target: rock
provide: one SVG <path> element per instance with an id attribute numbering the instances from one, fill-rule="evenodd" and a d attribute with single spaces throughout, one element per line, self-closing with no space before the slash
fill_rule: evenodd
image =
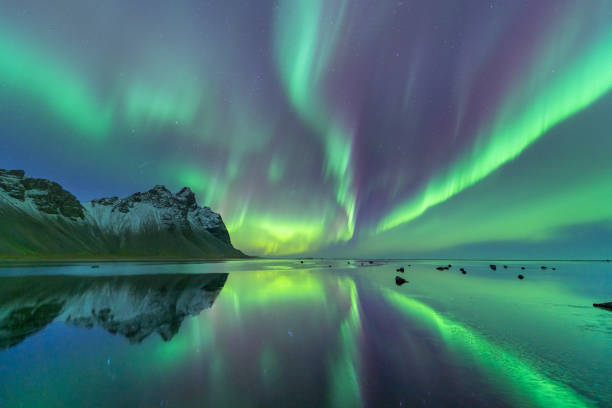
<path id="1" fill-rule="evenodd" d="M 503 268 L 506 269 L 509 267 L 507 265 L 503 265 Z"/>
<path id="2" fill-rule="evenodd" d="M 519 274 L 518 277 L 518 279 L 522 280 L 523 278 L 524 280 L 524 276 L 521 274 Z"/>
<path id="3" fill-rule="evenodd" d="M 448 264 L 447 267 L 450 268 L 453 266 L 450 264 Z"/>
<path id="4" fill-rule="evenodd" d="M 525 267 L 523 266 L 522 265 L 521 270 L 525 270 Z"/>
<path id="5" fill-rule="evenodd" d="M 496 265 L 495 264 L 491 264 L 490 267 L 491 270 L 496 270 Z"/>
<path id="6" fill-rule="evenodd" d="M 350 261 L 347 261 L 347 264 L 350 264 Z"/>
<path id="7" fill-rule="evenodd" d="M 541 266 L 541 270 L 545 270 L 548 268 L 545 266 Z"/>
<path id="8" fill-rule="evenodd" d="M 396 275 L 395 282 L 397 286 L 400 286 L 408 282 L 408 281 L 401 277 L 397 276 Z"/>
<path id="9" fill-rule="evenodd" d="M 446 270 L 449 268 L 440 266 L 435 268 L 440 271 L 445 270 Z"/>
<path id="10" fill-rule="evenodd" d="M 395 271 L 400 272 L 404 273 L 403 272 L 405 271 L 404 268 L 405 267 L 401 267 L 399 268 Z"/>
<path id="11" fill-rule="evenodd" d="M 302 260 L 300 260 L 300 263 L 303 264 L 305 262 Z"/>
<path id="12" fill-rule="evenodd" d="M 601 308 L 612 311 L 612 302 L 607 302 L 605 303 L 593 303 L 593 306 L 596 307 Z"/>
<path id="13" fill-rule="evenodd" d="M 372 262 L 370 259 L 369 264 L 373 264 L 373 260 Z"/>
<path id="14" fill-rule="evenodd" d="M 331 266 L 333 265 L 328 265 L 329 268 L 333 267 Z"/>
<path id="15" fill-rule="evenodd" d="M 555 270 L 556 270 L 556 267 L 553 267 L 550 269 Z"/>
<path id="16" fill-rule="evenodd" d="M 465 269 L 463 267 L 461 268 L 460 269 L 460 270 L 462 274 L 466 274 L 467 273 Z"/>
<path id="17" fill-rule="evenodd" d="M 92 265 L 91 267 L 92 269 L 96 269 L 99 268 L 99 265 Z"/>

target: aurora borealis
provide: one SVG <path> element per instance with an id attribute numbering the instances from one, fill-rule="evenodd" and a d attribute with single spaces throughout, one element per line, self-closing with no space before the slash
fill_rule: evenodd
<path id="1" fill-rule="evenodd" d="M 221 212 L 236 247 L 252 255 L 536 257 L 609 258 L 612 205 L 610 120 L 612 77 L 612 1 L 441 1 L 299 0 L 142 2 L 62 0 L 58 2 L 25 1 L 0 3 L 0 106 L 2 167 L 24 169 L 31 176 L 56 180 L 82 200 L 134 193 L 162 183 L 174 191 L 187 184 L 196 192 L 199 202 Z M 349 317 L 342 332 L 354 330 Z"/>

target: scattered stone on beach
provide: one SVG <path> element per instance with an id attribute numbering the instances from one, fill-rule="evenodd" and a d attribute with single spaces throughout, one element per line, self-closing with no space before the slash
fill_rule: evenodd
<path id="1" fill-rule="evenodd" d="M 440 266 L 436 267 L 436 269 L 440 271 L 444 270 L 448 270 L 448 267 Z"/>
<path id="2" fill-rule="evenodd" d="M 593 303 L 593 306 L 596 307 L 601 308 L 612 311 L 612 302 L 607 302 L 605 303 Z"/>
<path id="3" fill-rule="evenodd" d="M 330 269 L 332 266 L 333 265 L 329 265 Z"/>
<path id="4" fill-rule="evenodd" d="M 350 261 L 347 261 L 347 264 L 350 264 Z"/>
<path id="5" fill-rule="evenodd" d="M 541 266 L 541 270 L 545 270 L 548 268 L 545 266 Z"/>
<path id="6" fill-rule="evenodd" d="M 447 267 L 450 268 L 453 266 L 450 264 L 449 263 Z"/>
<path id="7" fill-rule="evenodd" d="M 521 274 L 519 274 L 518 277 L 518 279 L 522 280 L 523 278 L 524 280 L 524 276 Z"/>
<path id="8" fill-rule="evenodd" d="M 300 260 L 300 263 L 303 264 L 305 262 L 302 260 Z"/>
<path id="9" fill-rule="evenodd" d="M 525 267 L 523 266 L 522 265 L 521 270 L 525 270 Z"/>
<path id="10" fill-rule="evenodd" d="M 550 269 L 555 270 L 556 270 L 556 267 L 553 267 Z"/>
<path id="11" fill-rule="evenodd" d="M 507 265 L 503 265 L 503 268 L 506 269 L 509 267 Z"/>
<path id="12" fill-rule="evenodd" d="M 370 259 L 369 264 L 373 264 L 373 260 L 372 262 Z"/>
<path id="13" fill-rule="evenodd" d="M 490 264 L 492 265 L 489 265 L 491 270 L 496 270 L 496 265 L 494 264 Z"/>
<path id="14" fill-rule="evenodd" d="M 467 273 L 465 269 L 463 267 L 461 268 L 460 269 L 460 270 L 462 274 L 466 274 Z"/>
<path id="15" fill-rule="evenodd" d="M 401 277 L 397 276 L 396 275 L 395 282 L 397 286 L 400 286 L 408 282 L 408 281 Z"/>
<path id="16" fill-rule="evenodd" d="M 99 268 L 99 265 L 92 265 L 91 268 L 95 269 Z"/>
<path id="17" fill-rule="evenodd" d="M 404 273 L 403 272 L 405 271 L 404 268 L 405 267 L 401 267 L 399 268 L 395 271 L 400 272 Z"/>

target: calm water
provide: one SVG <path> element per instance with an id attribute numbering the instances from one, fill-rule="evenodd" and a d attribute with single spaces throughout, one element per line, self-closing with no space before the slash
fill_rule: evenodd
<path id="1" fill-rule="evenodd" d="M 612 406 L 612 312 L 591 307 L 593 302 L 612 301 L 612 263 L 544 262 L 558 270 L 540 270 L 541 263 L 507 263 L 508 269 L 489 270 L 488 263 L 454 261 L 450 271 L 435 271 L 436 262 L 377 262 L 361 266 L 358 261 L 283 261 L 260 260 L 199 264 L 102 264 L 96 270 L 87 265 L 0 268 L 0 407 L 28 407 L 238 407 L 479 406 L 501 407 Z M 397 287 L 394 276 L 401 275 L 410 282 Z M 458 266 L 467 268 L 466 276 L 458 272 Z M 403 265 L 406 273 L 394 272 Z"/>

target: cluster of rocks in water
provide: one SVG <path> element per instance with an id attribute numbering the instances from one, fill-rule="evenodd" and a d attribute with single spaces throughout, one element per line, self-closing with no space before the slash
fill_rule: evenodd
<path id="1" fill-rule="evenodd" d="M 612 302 L 608 302 L 604 303 L 593 303 L 594 307 L 600 308 L 612 311 Z M 398 287 L 410 282 L 401 276 L 395 276 L 395 283 Z M 443 271 L 452 269 L 452 264 L 448 264 L 441 266 L 436 266 L 435 269 L 439 271 Z M 359 261 L 359 266 L 373 265 L 375 261 L 371 260 L 366 261 Z M 555 272 L 556 267 L 550 267 L 545 265 L 541 265 L 539 270 L 548 270 L 549 268 Z M 405 266 L 401 266 L 395 269 L 397 273 L 405 273 Z M 497 270 L 497 264 L 490 264 L 489 269 L 493 271 Z M 468 273 L 465 267 L 459 267 L 460 272 L 465 275 Z M 517 277 L 520 280 L 526 279 L 525 278 L 524 274 L 518 274 Z M 510 267 L 506 264 L 501 265 L 503 269 L 510 269 Z M 526 270 L 526 266 L 520 266 L 520 270 Z M 299 260 L 300 264 L 304 264 L 304 260 Z M 351 261 L 346 261 L 348 265 L 351 265 Z M 330 269 L 333 265 L 329 264 L 328 266 Z M 406 266 L 411 268 L 411 263 Z M 357 261 L 353 263 L 357 266 Z"/>
<path id="2" fill-rule="evenodd" d="M 398 286 L 404 285 L 403 284 L 409 282 L 403 278 L 397 275 L 395 281 Z M 441 266 L 436 266 L 435 270 L 442 271 L 449 270 L 452 268 L 452 264 Z M 610 308 L 612 311 L 612 302 L 607 304 L 597 304 L 597 308 L 598 307 Z M 489 268 L 494 271 L 498 269 L 496 264 L 490 264 Z M 460 267 L 459 270 L 463 275 L 467 274 L 467 270 L 463 267 Z M 396 272 L 404 273 L 405 270 L 403 266 L 396 269 Z M 522 280 L 526 277 L 522 274 L 518 274 L 517 279 Z M 548 266 L 541 265 L 540 270 L 547 270 Z M 507 269 L 510 267 L 504 264 L 502 269 Z M 525 266 L 520 266 L 521 270 L 526 270 Z M 556 270 L 556 267 L 551 267 L 551 270 Z M 609 305 L 607 306 L 598 306 L 600 305 Z M 412 265 L 408 265 L 409 267 Z"/>

